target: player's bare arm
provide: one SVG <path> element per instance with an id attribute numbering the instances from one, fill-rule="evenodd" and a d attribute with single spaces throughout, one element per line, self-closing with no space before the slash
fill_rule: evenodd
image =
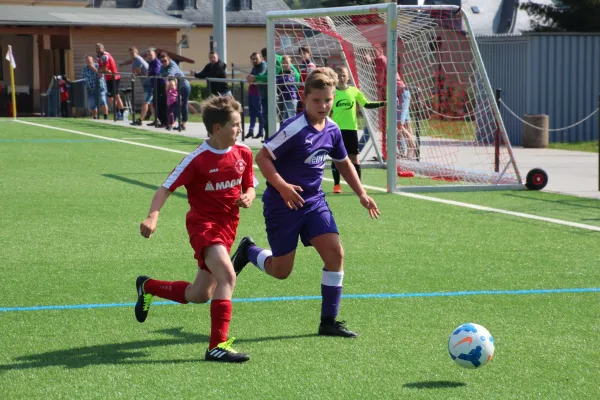
<path id="1" fill-rule="evenodd" d="M 247 189 L 245 193 L 241 194 L 240 198 L 237 199 L 236 202 L 237 205 L 242 208 L 249 208 L 256 197 L 256 193 L 254 188 L 252 187 Z"/>
<path id="2" fill-rule="evenodd" d="M 369 211 L 370 218 L 379 218 L 380 213 L 374 200 L 368 196 L 363 188 L 353 165 L 347 157 L 344 161 L 335 162 L 336 167 L 344 179 L 360 199 L 361 205 Z"/>
<path id="3" fill-rule="evenodd" d="M 298 193 L 303 191 L 300 186 L 288 184 L 277 171 L 273 163 L 273 160 L 269 152 L 263 147 L 256 156 L 255 160 L 261 172 L 265 178 L 280 194 L 286 205 L 291 209 L 297 209 L 302 207 L 304 203 L 304 198 Z"/>
<path id="4" fill-rule="evenodd" d="M 140 232 L 142 236 L 146 238 L 150 238 L 152 234 L 156 229 L 159 213 L 162 207 L 171 193 L 169 190 L 162 186 L 156 191 L 156 192 L 152 200 L 149 212 L 147 218 L 141 223 L 140 228 Z"/>

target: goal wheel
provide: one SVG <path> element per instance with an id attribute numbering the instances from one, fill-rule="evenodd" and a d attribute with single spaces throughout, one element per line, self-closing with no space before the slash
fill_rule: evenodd
<path id="1" fill-rule="evenodd" d="M 527 175 L 526 180 L 526 187 L 530 190 L 541 190 L 547 185 L 548 181 L 548 175 L 544 170 L 537 168 L 530 170 Z"/>

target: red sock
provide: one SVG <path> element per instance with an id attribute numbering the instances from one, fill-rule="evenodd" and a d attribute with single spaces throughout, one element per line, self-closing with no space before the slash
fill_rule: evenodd
<path id="1" fill-rule="evenodd" d="M 148 279 L 144 285 L 144 291 L 153 295 L 180 303 L 184 304 L 188 303 L 185 298 L 185 290 L 190 283 L 185 281 L 163 281 L 152 279 Z"/>
<path id="2" fill-rule="evenodd" d="M 212 349 L 221 343 L 227 341 L 229 325 L 231 319 L 232 309 L 232 304 L 230 300 L 216 300 L 212 299 L 210 307 L 211 321 L 211 332 L 209 345 L 209 349 Z"/>

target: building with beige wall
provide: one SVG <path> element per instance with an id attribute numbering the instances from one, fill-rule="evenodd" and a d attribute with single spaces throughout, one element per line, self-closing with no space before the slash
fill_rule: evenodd
<path id="1" fill-rule="evenodd" d="M 112 54 L 118 65 L 129 58 L 128 50 L 131 45 L 143 49 L 151 46 L 176 52 L 178 31 L 189 28 L 191 23 L 165 15 L 158 15 L 142 9 L 99 9 L 87 8 L 2 5 L 0 15 L 0 53 L 5 54 L 8 45 L 12 46 L 17 66 L 15 73 L 15 85 L 28 88 L 30 103 L 25 105 L 25 109 L 39 110 L 40 93 L 47 89 L 53 76 L 65 74 L 71 80 L 80 79 L 85 55 L 95 55 L 95 44 L 99 42 L 104 44 L 108 52 Z M 0 86 L 5 88 L 10 85 L 8 61 L 3 56 L 0 60 Z M 125 75 L 122 79 L 122 86 L 128 85 L 131 79 Z M 119 72 L 130 72 L 130 68 L 124 66 Z M 5 110 L 0 109 L 0 115 L 5 114 Z"/>
<path id="2" fill-rule="evenodd" d="M 246 70 L 251 69 L 250 54 L 255 51 L 259 52 L 262 48 L 266 47 L 266 13 L 270 11 L 284 11 L 290 9 L 283 0 L 227 0 L 226 5 L 226 17 L 227 29 L 226 33 L 228 74 L 231 74 L 232 66 Z M 183 34 L 188 36 L 188 48 L 181 48 L 181 54 L 196 61 L 196 65 L 181 64 L 183 70 L 201 69 L 208 61 L 214 22 L 212 0 L 188 0 L 177 2 L 170 0 L 143 0 L 143 8 L 154 12 L 177 17 L 194 24 L 194 27 L 187 31 L 179 31 L 179 40 Z M 128 0 L 116 0 L 117 4 L 121 1 Z"/>

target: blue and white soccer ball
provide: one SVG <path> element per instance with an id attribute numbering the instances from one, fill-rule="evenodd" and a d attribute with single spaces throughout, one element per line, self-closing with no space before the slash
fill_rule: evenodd
<path id="1" fill-rule="evenodd" d="M 493 356 L 495 347 L 493 338 L 487 329 L 480 325 L 472 323 L 465 323 L 454 330 L 449 338 L 448 345 L 448 349 L 450 356 L 459 366 L 471 369 L 480 368 L 489 362 Z"/>

